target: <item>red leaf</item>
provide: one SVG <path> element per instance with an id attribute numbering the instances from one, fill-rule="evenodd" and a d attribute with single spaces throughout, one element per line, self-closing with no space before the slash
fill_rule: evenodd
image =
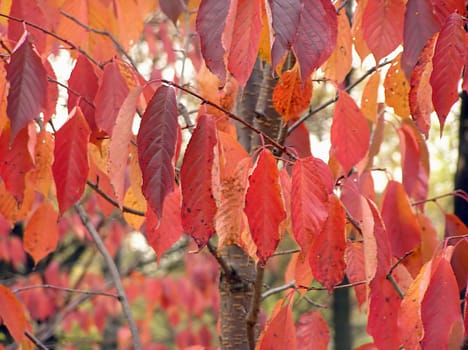
<path id="1" fill-rule="evenodd" d="M 91 131 L 80 109 L 76 108 L 71 113 L 70 119 L 56 132 L 55 137 L 54 162 L 52 168 L 57 190 L 57 198 L 60 210 L 61 215 L 72 205 L 80 199 L 85 187 L 89 169 L 88 158 L 88 143 Z"/>
<path id="2" fill-rule="evenodd" d="M 55 250 L 59 237 L 58 224 L 57 226 L 58 216 L 54 208 L 50 203 L 46 202 L 39 206 L 29 220 L 24 231 L 23 243 L 25 251 L 29 253 L 33 258 L 36 265 L 43 258 Z"/>
<path id="3" fill-rule="evenodd" d="M 404 22 L 404 32 L 403 45 L 404 49 L 401 61 L 401 66 L 407 77 L 410 77 L 413 69 L 424 46 L 429 39 L 439 30 L 440 26 L 433 11 L 432 1 L 424 0 L 408 0 L 406 7 L 406 10 Z"/>
<path id="4" fill-rule="evenodd" d="M 221 41 L 230 5 L 230 0 L 202 0 L 197 15 L 196 24 L 196 28 L 200 38 L 201 51 L 207 67 L 224 83 L 226 76 L 226 71 L 224 61 L 224 55 L 225 51 Z"/>
<path id="5" fill-rule="evenodd" d="M 7 75 L 7 79 L 10 83 L 10 87 L 7 100 L 7 114 L 11 123 L 11 139 L 13 140 L 21 129 L 30 121 L 38 117 L 40 112 L 47 107 L 47 74 L 40 58 L 34 50 L 32 45 L 26 37 L 21 45 L 12 53 L 10 63 L 6 66 Z"/>
<path id="6" fill-rule="evenodd" d="M 197 126 L 193 133 L 185 153 L 180 173 L 180 177 L 182 196 L 182 224 L 186 233 L 192 236 L 199 247 L 205 246 L 210 237 L 215 233 L 214 221 L 214 217 L 216 213 L 216 204 L 213 193 L 213 177 L 218 175 L 219 171 L 216 171 L 217 163 L 217 150 L 215 147 L 217 144 L 217 140 L 215 120 L 211 115 L 202 115 L 199 119 Z"/>
<path id="7" fill-rule="evenodd" d="M 330 0 L 306 0 L 302 2 L 302 8 L 295 38 L 292 47 L 300 65 L 301 80 L 307 79 L 314 70 L 323 64 L 330 55 L 335 47 L 337 34 L 337 15 L 334 7 Z"/>
<path id="8" fill-rule="evenodd" d="M 409 196 L 415 200 L 418 201 L 426 199 L 428 194 L 429 162 L 429 153 L 426 144 L 420 135 L 412 125 L 408 123 L 402 123 L 402 126 L 398 129 L 398 133 L 400 141 L 400 146 L 402 169 L 402 181 L 405 189 Z"/>
<path id="9" fill-rule="evenodd" d="M 3 305 L 0 309 L 0 318 L 3 322 L 7 328 L 13 338 L 19 343 L 25 338 L 24 332 L 29 328 L 28 325 L 24 309 L 23 307 L 15 296 L 6 286 L 0 285 L 0 305 Z"/>
<path id="10" fill-rule="evenodd" d="M 174 24 L 178 21 L 177 20 L 184 10 L 184 8 L 187 4 L 187 0 L 180 1 L 166 0 L 159 0 L 159 4 L 162 11 Z"/>
<path id="11" fill-rule="evenodd" d="M 367 330 L 368 333 L 373 336 L 376 347 L 380 350 L 390 350 L 399 349 L 400 342 L 398 336 L 397 318 L 401 300 L 394 287 L 384 275 L 376 278 L 370 283 L 369 306 L 369 312 Z"/>
<path id="12" fill-rule="evenodd" d="M 304 251 L 307 251 L 309 246 L 320 233 L 328 216 L 329 196 L 332 192 L 334 187 L 332 175 L 328 167 L 322 160 L 312 157 L 297 160 L 294 164 L 292 174 L 291 197 L 291 217 L 294 236 L 297 241 Z"/>
<path id="13" fill-rule="evenodd" d="M 366 118 L 353 99 L 344 91 L 339 90 L 339 98 L 335 108 L 333 120 L 331 128 L 331 143 L 337 159 L 344 168 L 344 171 L 347 172 L 357 163 L 364 158 L 369 147 L 370 133 Z"/>
<path id="14" fill-rule="evenodd" d="M 425 332 L 420 346 L 424 349 L 458 349 L 463 341 L 463 324 L 462 320 L 459 300 L 458 285 L 450 265 L 448 261 L 442 257 L 439 261 L 432 264 L 431 278 L 423 299 L 421 305 L 421 317 Z"/>
<path id="15" fill-rule="evenodd" d="M 346 214 L 340 200 L 333 194 L 329 196 L 329 209 L 328 217 L 320 233 L 315 239 L 309 251 L 309 261 L 313 275 L 318 282 L 328 289 L 329 293 L 332 293 L 334 287 L 343 280 L 345 267 L 344 254 L 346 245 L 345 238 Z"/>
<path id="16" fill-rule="evenodd" d="M 427 138 L 429 133 L 430 125 L 430 115 L 433 111 L 432 100 L 432 88 L 429 81 L 433 69 L 432 62 L 433 52 L 435 43 L 436 35 L 428 41 L 422 51 L 411 75 L 410 83 L 409 104 L 412 117 L 421 133 Z"/>
<path id="17" fill-rule="evenodd" d="M 105 66 L 103 76 L 95 98 L 95 104 L 96 108 L 95 113 L 96 126 L 106 132 L 108 136 L 112 135 L 112 131 L 120 108 L 125 99 L 129 93 L 129 89 L 125 80 L 122 75 L 116 62 L 113 61 Z"/>
<path id="18" fill-rule="evenodd" d="M 256 349 L 260 350 L 281 349 L 296 349 L 296 342 L 294 320 L 290 304 L 283 307 L 284 300 L 280 300 L 278 301 L 265 329 L 262 334 Z"/>
<path id="19" fill-rule="evenodd" d="M 92 131 L 96 129 L 95 112 L 95 107 L 92 103 L 96 95 L 98 88 L 98 77 L 94 70 L 93 66 L 84 55 L 79 55 L 69 78 L 68 85 L 70 89 L 68 99 L 68 107 L 69 113 L 75 106 L 79 105 Z M 80 95 L 78 96 L 70 91 L 74 91 Z"/>
<path id="20" fill-rule="evenodd" d="M 330 337 L 330 331 L 326 322 L 320 312 L 315 311 L 311 311 L 301 315 L 296 325 L 297 350 L 324 350 L 328 349 Z"/>
<path id="21" fill-rule="evenodd" d="M 403 36 L 403 23 L 405 12 L 405 1 L 401 0 L 385 1 L 387 0 L 375 0 L 368 2 L 363 15 L 362 24 L 363 35 L 369 48 L 375 57 L 377 63 L 382 58 L 386 56 L 390 53 L 402 42 Z"/>
<path id="22" fill-rule="evenodd" d="M 458 14 L 454 12 L 449 18 L 442 28 L 437 40 L 434 51 L 433 62 L 433 69 L 430 80 L 432 88 L 432 101 L 438 116 L 441 127 L 441 134 L 445 123 L 445 120 L 452 106 L 458 99 L 458 84 L 464 64 L 464 59 L 466 48 L 468 44 L 467 35 L 464 28 L 464 19 Z"/>
<path id="23" fill-rule="evenodd" d="M 461 15 L 465 14 L 465 0 L 431 0 L 433 7 L 433 13 L 435 14 L 436 18 L 440 25 L 444 24 L 449 16 L 455 12 Z"/>
<path id="24" fill-rule="evenodd" d="M 297 153 L 300 158 L 304 158 L 312 156 L 310 140 L 309 136 L 309 132 L 305 123 L 301 123 L 298 127 L 293 130 L 286 138 L 285 142 L 285 146 L 294 149 Z"/>
<path id="25" fill-rule="evenodd" d="M 275 34 L 273 45 L 271 50 L 272 62 L 272 67 L 275 68 L 287 52 L 291 47 L 294 41 L 302 7 L 301 0 L 269 0 L 270 10 L 271 8 L 272 24 L 272 28 Z"/>
<path id="26" fill-rule="evenodd" d="M 417 247 L 421 241 L 421 230 L 417 218 L 414 213 L 403 185 L 395 181 L 390 181 L 384 193 L 382 201 L 382 215 L 392 247 L 392 252 L 394 256 L 401 257 L 406 253 Z"/>
<path id="27" fill-rule="evenodd" d="M 346 271 L 345 271 L 350 283 L 354 283 L 366 280 L 365 266 L 364 257 L 363 244 L 358 242 L 348 242 L 345 252 Z M 363 285 L 357 285 L 353 288 L 355 292 L 357 301 L 360 308 L 364 304 L 367 298 L 367 289 L 366 285 L 362 284 Z"/>
<path id="28" fill-rule="evenodd" d="M 2 161 L 0 164 L 0 175 L 4 183 L 7 190 L 15 197 L 16 201 L 20 203 L 23 201 L 26 184 L 26 175 L 33 167 L 32 155 L 29 148 L 32 140 L 35 144 L 36 131 L 35 126 L 31 124 L 19 131 L 10 149 L 9 147 L 10 131 L 7 127 L 0 137 L 0 154 Z"/>
<path id="29" fill-rule="evenodd" d="M 146 214 L 146 232 L 148 243 L 154 250 L 159 261 L 164 253 L 176 242 L 177 242 L 182 235 L 183 231 L 180 213 L 180 191 L 177 187 L 173 192 L 167 195 L 165 199 L 162 216 L 160 222 L 150 208 L 148 210 Z"/>
<path id="30" fill-rule="evenodd" d="M 143 181 L 143 194 L 148 201 L 156 215 L 160 218 L 162 214 L 164 198 L 169 193 L 173 191 L 174 175 L 174 170 L 173 159 L 175 152 L 177 137 L 178 124 L 177 120 L 178 112 L 176 99 L 174 89 L 166 86 L 160 86 L 156 91 L 148 105 L 143 116 L 137 138 L 139 163 L 142 171 Z"/>
<path id="31" fill-rule="evenodd" d="M 112 136 L 110 139 L 109 154 L 108 173 L 111 174 L 110 180 L 114 188 L 119 205 L 122 205 L 124 197 L 126 168 L 129 156 L 129 143 L 132 137 L 132 126 L 134 117 L 136 110 L 136 104 L 142 90 L 142 87 L 136 87 L 130 92 L 120 108 L 115 120 L 115 125 L 113 125 Z"/>
<path id="32" fill-rule="evenodd" d="M 260 153 L 252 173 L 249 178 L 249 185 L 246 195 L 245 212 L 247 216 L 252 237 L 257 247 L 257 255 L 260 259 L 260 263 L 264 265 L 269 257 L 274 253 L 280 239 L 280 225 L 286 217 L 286 213 L 284 209 L 279 182 L 279 173 L 275 159 L 269 150 L 263 149 Z"/>
<path id="33" fill-rule="evenodd" d="M 231 41 L 227 61 L 228 69 L 236 79 L 241 87 L 244 87 L 251 74 L 258 52 L 262 22 L 261 15 L 261 1 L 257 0 L 237 0 L 237 8 L 233 25 L 232 39 Z"/>

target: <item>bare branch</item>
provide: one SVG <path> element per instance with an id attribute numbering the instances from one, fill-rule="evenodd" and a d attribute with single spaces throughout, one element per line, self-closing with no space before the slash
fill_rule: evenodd
<path id="1" fill-rule="evenodd" d="M 91 235 L 98 249 L 102 255 L 108 267 L 113 282 L 117 291 L 124 314 L 127 319 L 132 336 L 134 348 L 137 350 L 143 350 L 139 336 L 138 329 L 129 304 L 121 281 L 121 277 L 117 267 L 112 257 L 109 253 L 96 229 L 91 223 L 86 213 L 80 204 L 76 203 L 74 207 L 83 224 Z"/>
<path id="2" fill-rule="evenodd" d="M 293 249 L 281 251 L 276 252 L 271 255 L 274 256 L 287 255 L 301 252 L 303 250 L 300 248 L 296 248 L 294 249 Z"/>
<path id="3" fill-rule="evenodd" d="M 27 338 L 31 340 L 36 347 L 42 350 L 48 350 L 48 348 L 33 334 L 27 330 L 24 333 Z"/>
<path id="4" fill-rule="evenodd" d="M 41 284 L 39 285 L 31 285 L 14 289 L 13 292 L 15 294 L 30 290 L 37 289 L 50 289 L 68 292 L 71 293 L 83 294 L 91 296 L 106 296 L 114 298 L 120 301 L 120 297 L 118 295 L 97 290 L 83 290 L 58 286 L 47 284 Z"/>
<path id="5" fill-rule="evenodd" d="M 264 273 L 264 268 L 257 263 L 257 270 L 256 279 L 254 287 L 254 293 L 250 309 L 247 315 L 246 319 L 247 333 L 250 350 L 255 350 L 256 340 L 256 332 L 255 332 L 262 299 L 262 293 Z"/>
<path id="6" fill-rule="evenodd" d="M 293 288 L 295 289 L 296 287 L 296 281 L 294 280 L 291 281 L 283 285 L 278 287 L 272 288 L 268 290 L 262 294 L 262 300 L 264 300 L 270 296 L 280 293 L 288 289 Z"/>

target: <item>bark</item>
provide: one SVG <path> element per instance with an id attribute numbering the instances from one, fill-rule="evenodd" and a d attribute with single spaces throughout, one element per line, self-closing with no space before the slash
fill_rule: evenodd
<path id="1" fill-rule="evenodd" d="M 459 134 L 458 160 L 455 178 L 455 189 L 461 189 L 468 193 L 468 97 L 467 93 L 463 90 L 460 115 Z M 454 202 L 454 213 L 468 226 L 468 202 L 462 198 L 455 197 Z"/>
<path id="2" fill-rule="evenodd" d="M 254 349 L 254 344 L 260 332 L 258 324 L 258 311 L 260 300 L 253 296 L 258 295 L 261 290 L 255 290 L 255 286 L 262 286 L 263 276 L 263 270 L 257 267 L 253 260 L 237 245 L 231 245 L 223 248 L 219 253 L 220 257 L 224 260 L 230 271 L 221 271 L 219 287 L 220 295 L 220 345 L 223 350 L 235 349 L 240 350 Z M 257 59 L 253 72 L 245 87 L 238 97 L 236 114 L 257 127 L 264 133 L 277 140 L 282 119 L 273 108 L 271 101 L 271 95 L 276 81 L 272 77 L 272 69 Z M 238 140 L 248 152 L 252 153 L 260 143 L 260 138 L 247 127 L 237 126 Z"/>

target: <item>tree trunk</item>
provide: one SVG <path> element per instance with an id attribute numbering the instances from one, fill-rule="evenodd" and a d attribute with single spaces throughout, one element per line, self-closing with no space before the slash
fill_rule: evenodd
<path id="1" fill-rule="evenodd" d="M 219 287 L 220 295 L 220 345 L 223 350 L 233 349 L 240 350 L 254 349 L 254 343 L 260 331 L 257 318 L 259 305 L 255 305 L 255 285 L 262 286 L 263 270 L 257 267 L 253 260 L 237 245 L 230 245 L 223 248 L 219 253 L 220 257 L 225 261 L 230 271 L 221 271 Z M 282 125 L 282 118 L 274 109 L 271 102 L 271 95 L 276 81 L 272 77 L 271 68 L 257 59 L 253 72 L 244 89 L 239 94 L 237 104 L 237 114 L 272 138 L 277 139 Z M 244 126 L 237 126 L 238 140 L 248 152 L 252 153 L 260 143 L 260 137 Z"/>
<path id="2" fill-rule="evenodd" d="M 455 178 L 455 189 L 463 190 L 468 193 L 468 97 L 467 93 L 463 90 L 460 116 L 459 135 L 458 160 Z M 454 199 L 454 212 L 468 227 L 468 202 L 462 198 L 456 197 Z"/>

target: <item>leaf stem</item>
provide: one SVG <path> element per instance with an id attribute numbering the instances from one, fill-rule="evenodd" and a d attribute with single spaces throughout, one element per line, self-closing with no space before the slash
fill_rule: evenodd
<path id="1" fill-rule="evenodd" d="M 97 290 L 83 290 L 58 286 L 47 284 L 41 284 L 39 285 L 31 285 L 14 289 L 12 293 L 19 293 L 30 290 L 37 289 L 50 289 L 68 292 L 73 293 L 83 294 L 93 296 L 106 296 L 114 298 L 120 301 L 120 297 L 118 295 Z"/>
<path id="2" fill-rule="evenodd" d="M 81 221 L 92 237 L 99 251 L 102 255 L 109 269 L 110 275 L 117 291 L 124 314 L 127 319 L 133 340 L 133 345 L 136 350 L 143 350 L 139 336 L 138 329 L 122 284 L 121 277 L 117 267 L 113 259 L 109 253 L 96 229 L 91 223 L 88 216 L 80 204 L 77 203 L 73 206 Z"/>

